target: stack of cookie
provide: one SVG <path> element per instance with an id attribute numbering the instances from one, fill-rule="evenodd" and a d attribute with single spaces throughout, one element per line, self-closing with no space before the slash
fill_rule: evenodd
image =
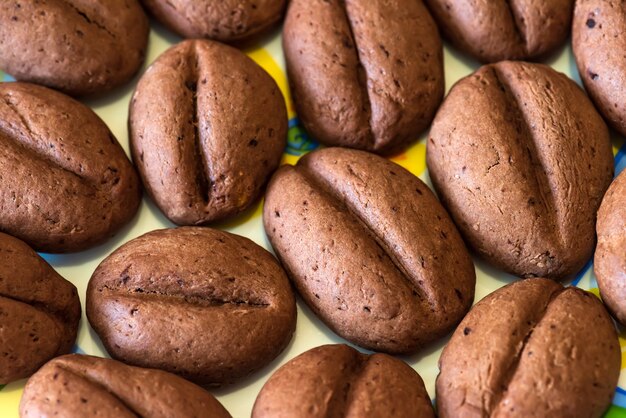
<path id="1" fill-rule="evenodd" d="M 626 325 L 626 173 L 617 177 L 610 128 L 626 135 L 625 56 L 626 7 L 606 0 L 485 2 L 454 0 L 141 0 L 8 0 L 0 4 L 0 68 L 17 81 L 0 83 L 0 384 L 20 389 L 19 416 L 167 416 L 340 417 L 479 416 L 600 417 L 610 407 L 619 382 L 622 354 L 614 319 Z M 571 32 L 573 56 L 586 91 L 550 66 Z M 592 259 L 601 298 L 576 286 Z M 468 64 L 471 74 L 458 78 L 444 98 L 453 65 Z M 297 136 L 317 151 L 292 155 Z M 284 60 L 288 83 L 271 56 Z M 0 405 L 11 396 L 0 388 Z M 124 120 L 117 129 L 111 122 L 120 115 Z"/>

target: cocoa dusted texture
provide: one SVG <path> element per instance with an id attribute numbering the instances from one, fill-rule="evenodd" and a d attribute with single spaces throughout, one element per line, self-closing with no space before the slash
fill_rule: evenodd
<path id="1" fill-rule="evenodd" d="M 186 38 L 206 38 L 228 43 L 236 43 L 253 41 L 277 25 L 282 20 L 288 0 L 142 0 L 146 9 L 152 13 L 156 19 L 173 31 Z"/>
<path id="2" fill-rule="evenodd" d="M 574 5 L 574 0 L 509 0 L 505 1 L 483 0 L 425 0 L 443 33 L 457 48 L 479 60 L 486 63 L 504 60 L 536 60 L 544 57 L 565 43 L 569 33 Z"/>
<path id="3" fill-rule="evenodd" d="M 88 285 L 86 310 L 89 321 L 112 357 L 133 365 L 163 369 L 202 384 L 217 384 L 230 383 L 255 371 L 275 358 L 288 344 L 295 329 L 296 319 L 295 298 L 285 273 L 271 254 L 248 239 L 221 231 L 197 227 L 153 231 L 126 243 L 103 261 L 95 271 Z"/>
<path id="4" fill-rule="evenodd" d="M 68 418 L 89 417 L 115 418 L 138 417 L 165 418 L 171 417 L 192 418 L 202 417 L 213 418 L 230 418 L 231 416 L 217 400 L 207 391 L 175 375 L 158 370 L 133 367 L 114 360 L 76 354 L 56 358 L 48 363 L 29 379 L 22 395 L 19 412 L 21 418 L 49 416 L 59 416 Z"/>
<path id="5" fill-rule="evenodd" d="M 368 1 L 346 0 L 292 0 L 288 9 L 283 31 L 283 45 L 290 84 L 299 117 L 307 131 L 316 139 L 327 145 L 351 147 L 386 154 L 397 152 L 418 138 L 419 134 L 428 127 L 443 97 L 444 89 L 443 56 L 442 44 L 435 24 L 421 0 L 374 0 Z"/>
<path id="6" fill-rule="evenodd" d="M 68 94 L 79 96 L 99 94 L 125 83 L 138 71 L 145 58 L 149 29 L 148 19 L 137 0 L 5 0 L 0 3 L 0 68 L 20 80 L 41 84 L 60 90 Z"/>
<path id="7" fill-rule="evenodd" d="M 287 114 L 284 99 L 274 80 L 252 60 L 236 49 L 210 41 L 195 40 L 183 42 L 169 49 L 155 61 L 142 77 L 132 98 L 130 108 L 130 135 L 132 155 L 146 188 L 158 206 L 171 221 L 180 225 L 204 224 L 238 214 L 252 204 L 259 196 L 270 175 L 279 165 L 287 135 Z"/>
<path id="8" fill-rule="evenodd" d="M 440 372 L 436 384 L 437 409 L 440 418 L 455 417 L 600 417 L 612 401 L 620 371 L 621 353 L 616 331 L 610 317 L 599 300 L 593 294 L 574 287 L 563 288 L 560 284 L 548 279 L 526 279 L 506 286 L 489 295 L 478 303 L 461 322 L 443 351 L 439 361 Z"/>
<path id="9" fill-rule="evenodd" d="M 572 46 L 580 77 L 587 91 L 599 110 L 611 126 L 622 134 L 626 136 L 626 63 L 623 58 L 626 50 L 626 39 L 624 35 L 626 28 L 626 4 L 622 1 L 596 0 L 577 0 L 575 8 L 572 29 Z"/>
<path id="10" fill-rule="evenodd" d="M 508 272 L 523 277 L 543 277 L 561 280 L 574 276 L 591 257 L 594 249 L 596 213 L 603 195 L 610 184 L 614 168 L 608 129 L 582 90 L 570 79 L 544 65 L 515 62 L 503 62 L 484 66 L 455 85 L 444 102 L 433 123 L 427 147 L 427 163 L 432 181 L 440 197 L 469 245 L 488 262 Z"/>
<path id="11" fill-rule="evenodd" d="M 251 418 L 315 418 L 338 417 L 354 418 L 365 417 L 371 418 L 404 417 L 435 418 L 433 408 L 421 377 L 410 367 L 402 361 L 384 354 L 365 355 L 346 345 L 324 345 L 310 350 L 294 358 L 275 372 L 263 387 L 256 400 Z"/>
<path id="12" fill-rule="evenodd" d="M 594 270 L 602 298 L 610 311 L 622 324 L 626 324 L 626 171 L 623 171 L 613 182 L 604 197 L 598 213 L 597 229 L 598 243 L 595 254 L 594 263 Z"/>
<path id="13" fill-rule="evenodd" d="M 67 252 L 85 250 L 110 238 L 136 214 L 141 198 L 141 191 L 138 177 L 119 143 L 101 119 L 88 107 L 54 90 L 27 83 L 1 83 L 0 88 L 0 182 L 4 185 L 0 190 L 0 230 L 24 240 L 37 251 L 50 252 Z"/>
<path id="14" fill-rule="evenodd" d="M 0 232 L 0 384 L 6 384 L 31 375 L 43 364 L 54 357 L 70 352 L 76 339 L 81 312 L 80 302 L 75 286 L 63 278 L 47 263 L 22 241 Z"/>
<path id="15" fill-rule="evenodd" d="M 474 267 L 462 239 L 448 215 L 434 195 L 423 182 L 401 167 L 383 158 L 366 152 L 339 148 L 327 148 L 305 155 L 296 166 L 283 166 L 275 174 L 267 190 L 263 216 L 265 230 L 275 251 L 303 299 L 323 322 L 339 335 L 365 348 L 392 353 L 411 353 L 452 330 L 470 308 L 474 298 L 475 276 Z"/>

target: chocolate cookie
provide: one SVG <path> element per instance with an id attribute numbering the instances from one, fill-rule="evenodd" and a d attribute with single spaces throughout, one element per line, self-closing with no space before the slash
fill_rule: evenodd
<path id="1" fill-rule="evenodd" d="M 101 119 L 86 106 L 56 91 L 28 83 L 0 83 L 0 176 L 3 186 L 0 190 L 0 230 L 22 239 L 38 251 L 51 252 L 66 252 L 83 250 L 105 241 L 113 235 L 134 216 L 139 206 L 141 193 L 138 177 L 120 145 Z"/>
<path id="2" fill-rule="evenodd" d="M 611 402 L 620 372 L 621 354 L 616 331 L 610 318 L 600 301 L 592 294 L 574 287 L 563 288 L 559 283 L 546 279 L 529 279 L 513 283 L 498 290 L 479 302 L 463 320 L 444 349 L 439 362 L 440 372 L 436 382 L 437 408 L 440 418 L 467 416 L 496 417 L 600 417 Z"/>
<path id="3" fill-rule="evenodd" d="M 564 43 L 569 33 L 574 5 L 574 0 L 531 0 L 497 1 L 483 0 L 473 1 L 425 0 L 443 33 L 457 48 L 483 62 L 494 62 L 510 59 L 539 59 L 552 52 Z"/>
<path id="4" fill-rule="evenodd" d="M 132 417 L 231 418 L 230 414 L 223 407 L 209 392 L 175 375 L 158 370 L 132 367 L 113 360 L 76 354 L 56 358 L 48 363 L 28 380 L 21 399 L 19 412 L 21 418 L 46 416 L 119 418 Z"/>
<path id="5" fill-rule="evenodd" d="M 346 345 L 327 345 L 312 349 L 294 358 L 275 372 L 263 387 L 256 400 L 251 418 L 286 418 L 365 417 L 372 418 L 399 417 L 417 417 L 424 418 L 435 417 L 431 403 L 421 378 L 414 370 L 402 361 L 384 354 L 365 355 Z"/>
<path id="6" fill-rule="evenodd" d="M 158 58 L 141 78 L 131 101 L 129 126 L 132 154 L 146 188 L 158 206 L 171 221 L 180 225 L 204 224 L 240 213 L 258 197 L 267 180 L 279 163 L 286 143 L 287 115 L 283 97 L 275 82 L 263 69 L 238 50 L 212 41 L 195 40 L 183 42 L 171 48 Z"/>
<path id="7" fill-rule="evenodd" d="M 305 155 L 295 167 L 283 166 L 274 175 L 267 190 L 263 216 L 265 230 L 276 253 L 305 302 L 335 332 L 348 340 L 368 349 L 393 353 L 409 353 L 444 335 L 456 326 L 470 307 L 474 297 L 475 275 L 473 264 L 460 236 L 446 212 L 425 184 L 403 168 L 381 157 L 361 151 L 336 148 L 327 148 Z"/>
<path id="8" fill-rule="evenodd" d="M 604 0 L 578 0 L 575 7 L 572 31 L 572 46 L 581 79 L 587 91 L 600 111 L 611 126 L 622 134 L 626 136 L 626 64 L 623 57 L 626 46 L 626 40 L 623 35 L 626 30 L 626 8 L 623 2 L 615 2 Z"/>
<path id="9" fill-rule="evenodd" d="M 582 90 L 570 79 L 544 65 L 518 62 L 503 62 L 484 66 L 455 85 L 441 107 L 432 126 L 427 147 L 427 162 L 431 179 L 444 204 L 450 212 L 466 241 L 477 253 L 495 266 L 521 277 L 545 277 L 560 280 L 575 275 L 591 257 L 594 249 L 596 212 L 613 175 L 613 159 L 608 129 Z"/>
<path id="10" fill-rule="evenodd" d="M 0 68 L 20 80 L 42 84 L 65 92 L 72 95 L 90 95 L 105 92 L 130 80 L 143 63 L 148 40 L 149 26 L 147 18 L 137 0 L 42 0 L 38 1 L 7 0 L 0 2 Z"/>
<path id="11" fill-rule="evenodd" d="M 611 312 L 622 324 L 626 324 L 626 171 L 623 171 L 613 182 L 604 197 L 598 213 L 597 229 L 598 241 L 594 261 L 594 269 L 602 298 Z"/>
<path id="12" fill-rule="evenodd" d="M 270 362 L 285 348 L 295 330 L 296 316 L 295 298 L 285 273 L 271 254 L 246 238 L 208 228 L 186 227 L 177 229 L 154 231 L 126 243 L 103 261 L 94 272 L 87 289 L 87 315 L 90 323 L 112 356 L 129 364 L 163 369 L 202 384 L 229 383 L 249 374 Z"/>
<path id="13" fill-rule="evenodd" d="M 429 125 L 442 99 L 444 91 L 443 55 L 441 40 L 434 22 L 421 0 L 369 1 L 347 0 L 292 0 L 288 9 L 283 31 L 283 45 L 291 89 L 300 120 L 309 133 L 324 144 L 344 146 L 388 154 L 399 150 L 418 138 L 419 134 Z"/>
<path id="14" fill-rule="evenodd" d="M 262 35 L 281 21 L 287 4 L 287 0 L 142 0 L 145 7 L 153 14 L 156 19 L 173 31 L 186 38 L 208 38 L 227 43 L 252 41 Z"/>
<path id="15" fill-rule="evenodd" d="M 24 242 L 5 234 L 0 233 L 0 384 L 6 384 L 31 375 L 43 364 L 54 357 L 70 352 L 76 339 L 81 312 L 80 303 L 76 288 L 58 274 Z"/>

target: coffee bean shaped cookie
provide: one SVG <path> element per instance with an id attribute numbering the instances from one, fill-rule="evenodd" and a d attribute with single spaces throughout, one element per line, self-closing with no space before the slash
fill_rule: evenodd
<path id="1" fill-rule="evenodd" d="M 285 273 L 270 253 L 246 238 L 209 228 L 186 227 L 177 229 L 154 231 L 126 243 L 103 261 L 95 271 L 88 285 L 86 310 L 89 321 L 112 357 L 133 365 L 163 369 L 199 383 L 208 384 L 230 383 L 249 374 L 270 362 L 285 348 L 294 331 L 296 320 L 295 298 Z"/>
<path id="2" fill-rule="evenodd" d="M 70 352 L 76 339 L 81 312 L 80 303 L 76 288 L 54 271 L 52 267 L 23 242 L 6 234 L 0 233 L 0 384 L 6 384 L 31 375 L 43 364 L 54 357 Z"/>
<path id="3" fill-rule="evenodd" d="M 594 259 L 594 269 L 602 298 L 611 312 L 622 324 L 626 324 L 626 171 L 623 171 L 613 182 L 604 197 L 598 213 L 597 230 L 598 242 Z"/>
<path id="4" fill-rule="evenodd" d="M 427 147 L 427 163 L 433 184 L 467 242 L 478 254 L 496 266 L 518 276 L 563 279 L 575 275 L 591 257 L 595 243 L 595 227 L 596 213 L 603 195 L 610 183 L 614 168 L 608 129 L 582 90 L 570 79 L 544 65 L 518 62 L 502 62 L 484 66 L 455 85 L 441 107 L 432 126 Z"/>
<path id="5" fill-rule="evenodd" d="M 605 0 L 577 0 L 575 8 L 572 31 L 572 45 L 581 79 L 587 91 L 609 124 L 623 135 L 626 135 L 626 64 L 623 57 L 626 52 L 626 40 L 623 35 L 626 30 L 626 8 L 623 2 L 617 2 Z"/>
<path id="6" fill-rule="evenodd" d="M 457 48 L 483 62 L 495 62 L 508 59 L 540 59 L 564 44 L 569 32 L 575 0 L 526 0 L 504 1 L 481 0 L 477 1 L 461 0 L 454 1 L 444 0 L 425 0 L 443 33 Z"/>
<path id="7" fill-rule="evenodd" d="M 145 7 L 153 14 L 156 19 L 175 32 L 186 38 L 207 38 L 228 43 L 248 42 L 261 36 L 281 21 L 286 8 L 287 0 L 142 0 Z"/>
<path id="8" fill-rule="evenodd" d="M 0 191 L 0 230 L 24 240 L 37 251 L 50 252 L 67 252 L 84 250 L 100 243 L 111 237 L 135 215 L 141 199 L 141 190 L 137 175 L 119 143 L 101 119 L 88 107 L 56 91 L 28 83 L 1 83 L 0 88 L 0 180 L 3 185 Z"/>
<path id="9" fill-rule="evenodd" d="M 599 300 L 593 294 L 574 287 L 565 288 L 556 282 L 546 279 L 525 279 L 506 286 L 489 295 L 478 303 L 461 322 L 443 351 L 439 362 L 440 372 L 436 382 L 437 410 L 440 418 L 467 416 L 496 417 L 600 417 L 611 402 L 620 372 L 621 353 L 616 331 L 610 317 Z"/>
<path id="10" fill-rule="evenodd" d="M 209 392 L 175 375 L 158 370 L 141 368 L 129 366 L 114 360 L 82 355 L 74 354 L 57 358 L 49 362 L 30 378 L 25 387 L 20 404 L 20 417 L 62 416 L 67 418 L 90 417 L 115 418 L 138 417 L 166 418 L 171 417 L 192 418 L 197 417 L 220 418 L 231 418 L 230 414 L 223 407 Z"/>
<path id="11" fill-rule="evenodd" d="M 365 348 L 392 353 L 409 353 L 444 335 L 456 326 L 473 303 L 475 276 L 473 264 L 460 236 L 446 212 L 425 184 L 403 168 L 381 157 L 361 151 L 337 148 L 328 148 L 305 155 L 295 167 L 285 165 L 279 169 L 268 186 L 263 214 L 265 230 L 275 251 L 303 299 L 320 318 L 335 332 L 348 340 Z"/>
<path id="12" fill-rule="evenodd" d="M 275 82 L 263 69 L 238 50 L 212 41 L 195 40 L 183 42 L 171 48 L 158 58 L 141 78 L 132 99 L 130 109 L 130 135 L 132 154 L 146 188 L 158 206 L 170 220 L 179 225 L 203 224 L 237 214 L 247 208 L 259 195 L 269 177 L 279 164 L 286 143 L 287 115 L 283 97 Z"/>
<path id="13" fill-rule="evenodd" d="M 402 361 L 385 354 L 365 355 L 346 345 L 327 345 L 312 349 L 294 358 L 275 372 L 265 384 L 257 398 L 252 413 L 252 418 L 285 418 L 366 417 L 370 418 L 405 417 L 435 418 L 433 408 L 421 377 L 410 367 Z"/>
<path id="14" fill-rule="evenodd" d="M 148 20 L 137 0 L 46 0 L 42 1 L 22 0 L 8 0 L 0 2 L 0 68 L 20 80 L 46 85 L 72 95 L 90 95 L 105 92 L 130 80 L 143 63 L 148 39 L 149 27 Z"/>
<path id="15" fill-rule="evenodd" d="M 294 0 L 290 3 L 283 30 L 283 45 L 291 89 L 300 120 L 309 133 L 324 144 L 344 146 L 388 154 L 399 150 L 418 138 L 419 134 L 430 124 L 444 93 L 443 53 L 441 40 L 435 24 L 421 0 L 392 1 L 378 0 L 363 1 L 353 0 Z"/>

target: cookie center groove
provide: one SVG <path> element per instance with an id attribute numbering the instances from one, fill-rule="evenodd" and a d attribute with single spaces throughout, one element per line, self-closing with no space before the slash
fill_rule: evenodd
<path id="1" fill-rule="evenodd" d="M 542 212 L 547 215 L 547 221 L 551 228 L 557 236 L 561 245 L 564 242 L 559 221 L 559 209 L 548 172 L 542 161 L 538 148 L 541 144 L 542 138 L 538 138 L 530 127 L 533 121 L 528 120 L 522 108 L 522 105 L 514 93 L 504 72 L 496 66 L 491 67 L 494 78 L 498 84 L 502 93 L 506 98 L 507 108 L 503 110 L 513 118 L 512 122 L 517 133 L 517 143 L 525 149 L 521 149 L 521 154 L 527 158 L 530 165 L 528 174 L 534 179 L 536 189 L 540 199 L 539 203 L 546 209 Z M 548 252 L 544 254 L 548 258 L 552 255 Z"/>
<path id="2" fill-rule="evenodd" d="M 47 316 L 58 327 L 60 335 L 62 335 L 64 329 L 67 329 L 62 325 L 65 323 L 70 322 L 69 318 L 64 312 L 51 309 L 49 305 L 44 302 L 28 300 L 9 295 L 0 292 L 0 300 L 5 299 L 21 305 L 26 305 L 26 309 L 30 308 Z"/>
<path id="3" fill-rule="evenodd" d="M 200 119 L 198 103 L 198 85 L 200 70 L 198 47 L 197 43 L 193 42 L 188 55 L 188 65 L 189 71 L 185 85 L 191 96 L 192 101 L 191 118 L 190 123 L 193 129 L 193 139 L 195 148 L 196 174 L 196 183 L 201 200 L 207 205 L 209 201 L 211 193 L 211 188 L 213 183 L 207 157 L 203 143 L 208 138 L 204 138 L 203 132 L 200 128 Z"/>
<path id="4" fill-rule="evenodd" d="M 344 208 L 351 218 L 355 219 L 361 226 L 368 236 L 381 250 L 389 259 L 395 268 L 404 279 L 405 282 L 414 293 L 418 297 L 420 301 L 430 301 L 435 300 L 433 295 L 425 288 L 424 283 L 419 284 L 419 281 L 411 280 L 412 276 L 405 268 L 399 260 L 399 257 L 391 250 L 391 246 L 385 241 L 384 237 L 378 235 L 367 221 L 361 217 L 357 211 L 342 198 L 340 193 L 333 189 L 330 184 L 326 183 L 322 177 L 317 175 L 306 166 L 300 166 L 295 168 L 316 190 L 320 191 L 337 206 Z M 385 277 L 381 277 L 381 281 L 386 282 Z"/>
<path id="5" fill-rule="evenodd" d="M 516 5 L 517 0 L 504 0 L 506 4 L 506 8 L 511 20 L 512 27 L 516 36 L 527 55 L 529 53 L 528 49 L 529 49 L 528 41 L 526 31 L 526 27 L 523 16 L 519 15 Z"/>
<path id="6" fill-rule="evenodd" d="M 230 297 L 225 292 L 215 288 L 208 288 L 201 292 L 193 291 L 186 291 L 182 290 L 178 292 L 170 291 L 162 291 L 151 289 L 145 289 L 144 287 L 124 288 L 105 285 L 98 289 L 101 292 L 106 292 L 112 295 L 119 296 L 133 297 L 142 300 L 149 299 L 147 300 L 161 301 L 165 300 L 171 303 L 185 304 L 203 308 L 216 307 L 231 305 L 236 306 L 245 306 L 254 309 L 261 309 L 268 308 L 272 305 L 267 300 L 253 296 L 237 295 L 237 291 L 233 291 Z"/>
<path id="7" fill-rule="evenodd" d="M 58 362 L 55 367 L 73 377 L 84 380 L 90 385 L 97 389 L 103 390 L 126 408 L 129 412 L 138 417 L 144 416 L 129 402 L 121 396 L 116 393 L 111 387 L 106 385 L 106 379 L 103 379 L 103 382 L 98 381 L 97 379 L 81 370 L 73 368 L 71 364 Z"/>
<path id="8" fill-rule="evenodd" d="M 347 414 L 355 385 L 365 370 L 368 360 L 365 356 L 359 353 L 356 353 L 343 371 L 342 378 L 335 383 L 328 405 L 327 413 L 325 418 L 344 418 Z"/>
<path id="9" fill-rule="evenodd" d="M 526 321 L 526 332 L 522 335 L 521 342 L 518 349 L 513 354 L 510 358 L 511 361 L 502 377 L 501 382 L 498 382 L 494 392 L 495 392 L 488 407 L 488 416 L 498 409 L 498 406 L 505 396 L 510 385 L 514 378 L 523 355 L 528 348 L 527 344 L 534 330 L 540 323 L 546 315 L 549 305 L 562 293 L 568 289 L 562 287 L 553 291 L 540 312 L 533 318 Z"/>
<path id="10" fill-rule="evenodd" d="M 94 17 L 91 17 L 70 0 L 60 0 L 62 4 L 65 4 L 84 20 L 88 25 L 94 26 L 107 34 L 112 38 L 115 39 L 116 35 L 104 25 L 96 20 Z"/>
<path id="11" fill-rule="evenodd" d="M 99 186 L 97 182 L 90 181 L 87 177 L 82 175 L 71 167 L 63 158 L 56 158 L 48 152 L 49 148 L 42 146 L 45 142 L 39 134 L 34 131 L 28 120 L 28 117 L 21 112 L 18 105 L 14 102 L 10 96 L 4 95 L 2 101 L 7 108 L 18 117 L 22 126 L 9 128 L 6 121 L 0 121 L 0 142 L 5 143 L 9 142 L 20 147 L 24 152 L 41 161 L 45 164 L 61 170 L 77 178 L 82 182 L 98 188 Z M 20 132 L 22 127 L 26 132 Z"/>
<path id="12" fill-rule="evenodd" d="M 368 142 L 376 143 L 376 139 L 374 136 L 372 127 L 373 125 L 371 100 L 368 85 L 368 78 L 367 71 L 362 62 L 358 41 L 355 36 L 354 31 L 354 17 L 350 15 L 347 3 L 348 0 L 339 0 L 340 8 L 343 14 L 343 17 L 346 21 L 350 36 L 350 42 L 357 58 L 356 77 L 360 89 L 362 93 L 361 95 L 363 99 L 362 110 L 367 116 L 367 120 L 369 121 L 368 132 Z"/>

